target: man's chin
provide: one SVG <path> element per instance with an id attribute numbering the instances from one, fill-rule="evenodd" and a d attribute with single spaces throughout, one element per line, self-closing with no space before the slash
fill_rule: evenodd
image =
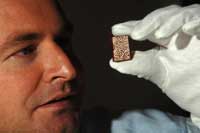
<path id="1" fill-rule="evenodd" d="M 33 122 L 35 122 L 37 126 L 35 127 L 42 133 L 74 133 L 78 130 L 79 124 L 79 112 L 72 111 L 66 110 L 59 110 L 61 111 L 52 112 L 46 112 L 46 114 L 40 114 L 40 115 L 36 121 Z M 44 111 L 43 113 L 45 113 Z"/>

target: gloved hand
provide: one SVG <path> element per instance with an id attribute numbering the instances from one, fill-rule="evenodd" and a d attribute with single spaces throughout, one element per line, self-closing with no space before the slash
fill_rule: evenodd
<path id="1" fill-rule="evenodd" d="M 115 35 L 129 35 L 132 39 L 137 40 L 145 40 L 147 39 L 153 42 L 158 44 L 158 47 L 147 51 L 136 51 L 133 59 L 129 61 L 121 62 L 117 63 L 110 60 L 110 66 L 120 72 L 127 74 L 136 75 L 140 78 L 144 78 L 151 81 L 157 85 L 176 103 L 182 108 L 190 112 L 192 117 L 193 122 L 200 128 L 200 41 L 198 38 L 200 35 L 200 5 L 195 4 L 190 6 L 185 7 L 181 7 L 174 5 L 156 10 L 146 16 L 143 20 L 135 21 L 131 21 L 115 25 L 112 28 L 112 33 Z"/>

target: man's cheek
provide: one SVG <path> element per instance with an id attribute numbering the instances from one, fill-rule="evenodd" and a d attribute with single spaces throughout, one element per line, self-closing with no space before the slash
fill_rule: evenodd
<path id="1" fill-rule="evenodd" d="M 31 111 L 27 109 L 26 105 L 27 101 L 32 94 L 36 89 L 37 85 L 37 77 L 25 75 L 22 74 L 22 75 L 16 73 L 15 76 L 11 76 L 9 73 L 8 75 L 4 73 L 0 72 L 0 75 L 6 75 L 0 77 L 0 85 L 1 83 L 0 90 L 0 104 L 9 110 L 11 110 L 11 113 L 15 113 L 17 110 L 17 109 L 25 112 L 25 111 L 29 112 Z"/>
<path id="2" fill-rule="evenodd" d="M 1 83 L 0 90 L 1 93 L 0 96 L 3 92 L 3 94 L 12 95 L 16 95 L 16 97 L 21 98 L 19 97 L 24 97 L 31 93 L 33 91 L 34 91 L 37 86 L 40 82 L 42 74 L 41 74 L 42 72 L 37 69 L 31 68 L 27 69 L 23 69 L 19 71 L 3 71 L 0 66 L 0 85 Z"/>
<path id="3" fill-rule="evenodd" d="M 0 89 L 0 107 L 1 105 L 0 115 L 4 115 L 4 114 L 15 117 L 21 116 L 19 115 L 21 114 L 25 115 L 28 114 L 28 111 L 24 105 L 25 101 L 27 94 L 26 96 L 26 91 L 20 91 L 16 88 L 18 87 L 13 85 L 14 84 L 10 84 L 8 85 L 3 85 L 5 86 L 2 88 L 1 86 Z M 6 88 L 7 89 L 3 89 L 4 87 Z M 2 118 L 1 116 L 0 118 Z"/>
<path id="4" fill-rule="evenodd" d="M 2 103 L 1 101 L 0 119 L 1 117 L 0 124 L 0 130 L 5 129 L 5 130 L 16 129 L 20 129 L 20 127 L 24 127 L 28 126 L 25 124 L 30 123 L 30 118 L 28 114 L 19 103 L 20 102 L 14 102 L 15 99 L 14 98 L 12 102 L 11 100 L 6 103 Z"/>

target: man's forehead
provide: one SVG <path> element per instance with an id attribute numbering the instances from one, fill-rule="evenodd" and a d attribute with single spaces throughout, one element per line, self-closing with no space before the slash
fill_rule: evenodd
<path id="1" fill-rule="evenodd" d="M 0 1 L 0 7 L 3 5 L 7 5 L 6 7 L 2 8 L 0 8 L 0 36 L 2 37 L 1 33 L 2 34 L 4 34 L 21 31 L 29 31 L 33 30 L 33 32 L 38 31 L 50 30 L 55 31 L 59 30 L 62 24 L 61 17 L 60 17 L 58 12 L 52 0 L 6 0 L 6 2 L 1 2 L 1 0 Z"/>
<path id="2" fill-rule="evenodd" d="M 39 3 L 44 3 L 42 4 L 47 3 L 53 3 L 58 0 L 0 0 L 0 6 L 9 5 L 15 4 L 15 5 L 19 4 L 20 5 L 27 5 L 32 4 L 33 5 Z"/>
<path id="3" fill-rule="evenodd" d="M 33 15 L 38 16 L 50 14 L 55 14 L 55 5 L 53 1 L 54 0 L 4 0 L 0 0 L 0 15 L 11 15 L 7 17 L 13 17 L 12 15 L 17 16 L 18 14 L 21 15 L 22 18 L 24 14 L 25 15 L 29 14 Z"/>

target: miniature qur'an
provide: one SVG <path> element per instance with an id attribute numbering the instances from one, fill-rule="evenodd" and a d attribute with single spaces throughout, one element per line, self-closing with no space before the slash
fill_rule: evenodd
<path id="1" fill-rule="evenodd" d="M 132 58 L 130 50 L 128 36 L 114 36 L 113 38 L 112 36 L 113 48 L 113 61 L 117 62 L 130 60 Z"/>

